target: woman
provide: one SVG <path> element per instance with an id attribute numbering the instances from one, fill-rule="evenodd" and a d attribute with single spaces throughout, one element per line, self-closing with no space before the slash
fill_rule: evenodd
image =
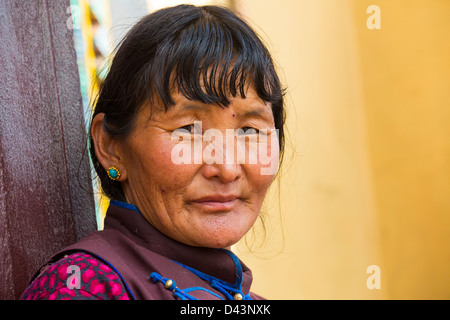
<path id="1" fill-rule="evenodd" d="M 252 278 L 250 270 L 230 251 L 230 247 L 243 237 L 258 217 L 266 192 L 274 177 L 283 146 L 283 130 L 284 118 L 283 93 L 269 53 L 252 29 L 228 9 L 212 6 L 199 7 L 183 5 L 161 10 L 145 17 L 132 28 L 118 48 L 107 77 L 101 87 L 92 118 L 89 138 L 91 157 L 105 194 L 111 199 L 102 231 L 94 232 L 81 241 L 55 254 L 23 294 L 22 299 L 260 299 L 250 289 Z"/>

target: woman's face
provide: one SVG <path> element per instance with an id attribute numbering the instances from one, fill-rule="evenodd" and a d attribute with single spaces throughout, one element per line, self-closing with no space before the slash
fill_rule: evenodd
<path id="1" fill-rule="evenodd" d="M 175 105 L 167 112 L 153 109 L 150 117 L 150 108 L 144 106 L 138 115 L 135 129 L 129 137 L 119 144 L 121 163 L 119 168 L 126 173 L 121 181 L 128 202 L 137 206 L 141 212 L 153 226 L 170 238 L 189 245 L 216 248 L 228 248 L 241 239 L 254 223 L 257 218 L 267 190 L 276 172 L 267 168 L 277 168 L 279 156 L 278 142 L 276 134 L 271 106 L 260 100 L 254 90 L 250 88 L 245 99 L 238 97 L 232 99 L 229 107 L 222 108 L 215 105 L 208 105 L 187 99 L 180 93 L 173 94 Z M 266 135 L 257 131 L 272 130 Z M 244 150 L 246 155 L 242 156 Z"/>

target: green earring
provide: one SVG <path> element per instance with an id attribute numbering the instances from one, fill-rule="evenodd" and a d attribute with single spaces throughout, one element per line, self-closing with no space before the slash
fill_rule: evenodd
<path id="1" fill-rule="evenodd" d="M 108 175 L 110 179 L 115 181 L 119 179 L 120 177 L 120 170 L 115 167 L 110 167 L 107 172 Z"/>

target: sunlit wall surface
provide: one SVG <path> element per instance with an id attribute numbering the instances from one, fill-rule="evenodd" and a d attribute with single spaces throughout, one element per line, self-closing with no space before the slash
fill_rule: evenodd
<path id="1" fill-rule="evenodd" d="M 234 249 L 253 271 L 255 292 L 272 299 L 450 299 L 450 116 L 450 2 L 446 0 L 421 1 L 417 0 L 236 0 L 232 1 L 201 1 L 229 6 L 246 17 L 261 35 L 272 52 L 287 90 L 287 145 L 285 161 L 266 201 L 263 213 L 265 232 L 260 224 Z M 146 0 L 103 0 L 103 5 L 90 1 L 92 7 L 103 8 L 105 18 L 102 24 L 108 29 L 111 47 L 119 40 L 132 24 L 143 15 L 164 6 L 189 2 Z"/>
<path id="2" fill-rule="evenodd" d="M 243 257 L 251 265 L 255 275 L 255 289 L 270 298 L 279 299 L 326 298 L 353 299 L 431 299 L 450 299 L 450 140 L 450 2 L 445 0 L 421 1 L 397 0 L 376 1 L 356 0 L 281 0 L 276 2 L 265 0 L 241 0 L 238 8 L 258 26 L 274 53 L 288 89 L 288 150 L 280 181 L 280 203 L 276 191 L 269 206 L 267 245 Z M 279 213 L 283 223 L 281 233 Z"/>

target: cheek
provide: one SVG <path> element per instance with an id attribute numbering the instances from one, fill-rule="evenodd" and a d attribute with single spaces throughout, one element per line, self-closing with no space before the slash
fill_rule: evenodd
<path id="1" fill-rule="evenodd" d="M 257 165 L 247 165 L 245 169 L 247 179 L 250 186 L 256 197 L 260 198 L 261 203 L 264 198 L 266 192 L 272 182 L 274 178 L 274 175 L 261 174 L 261 169 L 264 167 Z"/>
<path id="2" fill-rule="evenodd" d="M 257 191 L 263 198 L 265 193 L 272 182 L 275 176 L 278 171 L 279 161 L 279 153 L 278 148 L 271 148 L 272 143 L 271 145 L 270 141 L 267 145 L 262 144 L 258 144 L 258 148 L 256 149 L 255 154 L 257 151 L 257 164 L 251 165 L 252 164 L 246 165 L 247 178 L 253 190 Z"/>
<path id="3" fill-rule="evenodd" d="M 180 164 L 175 164 L 171 158 L 172 145 L 169 143 L 162 143 L 153 148 L 154 151 L 149 153 L 146 157 L 146 174 L 150 179 L 158 184 L 158 187 L 162 193 L 167 193 L 179 190 L 188 185 L 192 179 L 194 172 L 192 165 Z"/>

